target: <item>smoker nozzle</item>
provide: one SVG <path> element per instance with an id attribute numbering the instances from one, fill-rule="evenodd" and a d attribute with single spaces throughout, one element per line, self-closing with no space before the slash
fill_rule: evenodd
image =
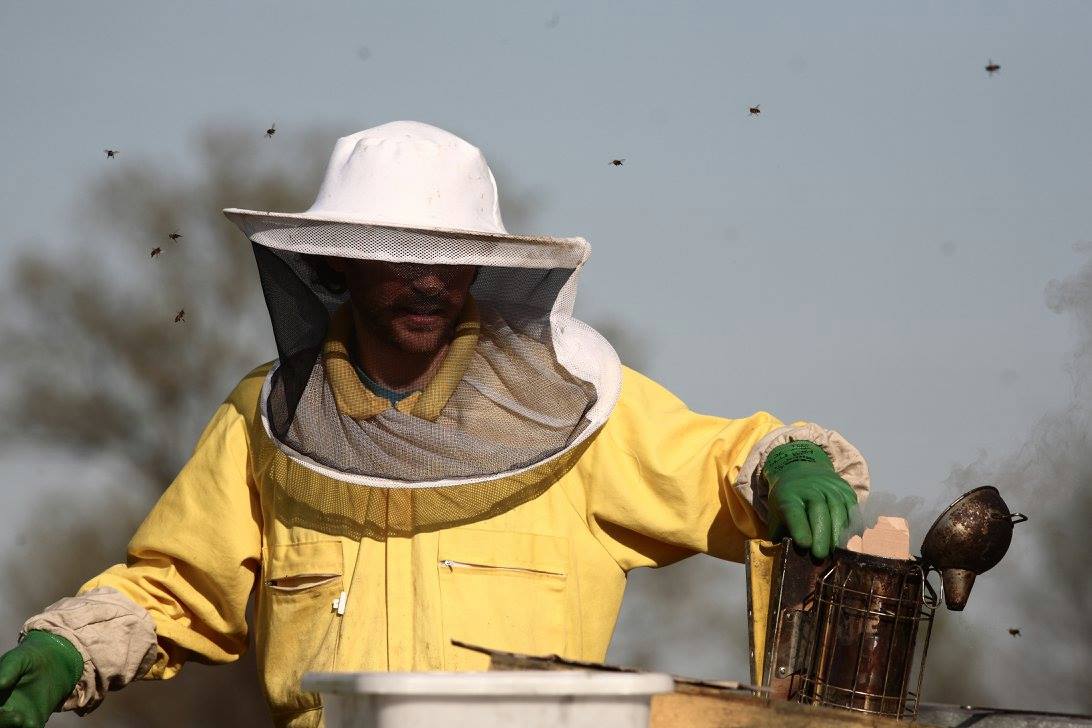
<path id="1" fill-rule="evenodd" d="M 977 574 L 969 570 L 957 568 L 949 568 L 942 571 L 943 593 L 946 607 L 952 611 L 962 611 L 966 605 Z"/>

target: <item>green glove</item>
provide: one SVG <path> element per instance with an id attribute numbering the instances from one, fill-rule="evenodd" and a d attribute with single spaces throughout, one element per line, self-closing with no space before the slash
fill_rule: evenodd
<path id="1" fill-rule="evenodd" d="M 855 492 L 834 470 L 831 460 L 819 446 L 811 442 L 802 440 L 786 443 L 770 451 L 763 468 L 763 474 L 769 487 L 770 534 L 776 540 L 782 538 L 786 532 L 800 546 L 810 549 L 814 557 L 824 559 L 838 543 L 841 532 L 849 520 L 850 513 L 857 503 Z"/>
<path id="2" fill-rule="evenodd" d="M 83 656 L 66 638 L 44 631 L 30 630 L 17 647 L 0 656 L 0 728 L 42 728 L 50 716 L 72 692 L 83 671 Z"/>

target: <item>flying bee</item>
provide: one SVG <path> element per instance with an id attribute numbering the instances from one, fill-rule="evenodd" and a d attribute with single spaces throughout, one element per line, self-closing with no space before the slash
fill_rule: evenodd
<path id="1" fill-rule="evenodd" d="M 120 151 L 113 149 L 103 149 L 107 159 L 111 159 L 116 158 Z"/>
<path id="2" fill-rule="evenodd" d="M 622 166 L 626 160 L 625 161 L 625 157 L 620 159 L 613 159 L 608 163 L 613 166 Z"/>
<path id="3" fill-rule="evenodd" d="M 160 247 L 155 247 L 155 248 L 151 250 L 150 257 L 154 258 L 160 255 L 162 251 Z"/>
<path id="4" fill-rule="evenodd" d="M 272 138 L 276 132 L 275 123 L 273 123 L 265 132 L 266 138 Z"/>
<path id="5" fill-rule="evenodd" d="M 1000 65 L 989 59 L 988 64 L 984 67 L 990 77 L 992 76 L 1000 70 Z"/>
<path id="6" fill-rule="evenodd" d="M 1008 628 L 1008 632 L 1012 637 L 1016 638 L 1021 636 L 1021 632 L 1019 628 Z"/>
<path id="7" fill-rule="evenodd" d="M 750 107 L 749 108 L 749 112 L 751 116 L 756 116 L 761 114 L 760 105 L 755 105 Z"/>
<path id="8" fill-rule="evenodd" d="M 177 240 L 182 238 L 184 236 L 183 235 L 176 231 L 168 235 L 168 236 L 172 241 L 177 242 Z"/>
<path id="9" fill-rule="evenodd" d="M 174 322 L 177 323 L 181 322 L 185 322 L 185 313 L 184 309 L 180 309 L 174 318 Z"/>

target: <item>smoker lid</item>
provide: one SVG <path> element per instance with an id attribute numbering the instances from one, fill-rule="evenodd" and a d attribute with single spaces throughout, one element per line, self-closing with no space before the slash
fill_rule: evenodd
<path id="1" fill-rule="evenodd" d="M 994 567 L 1004 556 L 1010 546 L 1014 524 L 1028 520 L 1023 514 L 1011 512 L 996 487 L 991 486 L 981 486 L 962 495 L 944 510 L 929 529 L 922 544 L 922 558 L 926 565 L 941 572 L 945 588 L 945 601 L 949 609 L 959 611 L 965 606 L 974 578 Z"/>
<path id="2" fill-rule="evenodd" d="M 1011 512 L 995 486 L 981 486 L 962 495 L 944 510 L 929 529 L 922 544 L 923 561 L 937 569 L 958 568 L 981 574 L 996 565 L 1009 549 L 1014 524 L 1028 520 L 1023 514 Z"/>

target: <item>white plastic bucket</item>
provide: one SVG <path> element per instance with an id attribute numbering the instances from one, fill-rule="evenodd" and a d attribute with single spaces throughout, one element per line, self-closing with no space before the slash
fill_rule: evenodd
<path id="1" fill-rule="evenodd" d="M 557 671 L 497 671 L 469 673 L 307 673 L 301 682 L 304 690 L 321 693 L 326 728 L 435 728 L 439 726 L 488 728 L 648 728 L 651 695 L 673 691 L 673 680 L 669 675 L 657 673 L 618 673 L 576 670 Z"/>

